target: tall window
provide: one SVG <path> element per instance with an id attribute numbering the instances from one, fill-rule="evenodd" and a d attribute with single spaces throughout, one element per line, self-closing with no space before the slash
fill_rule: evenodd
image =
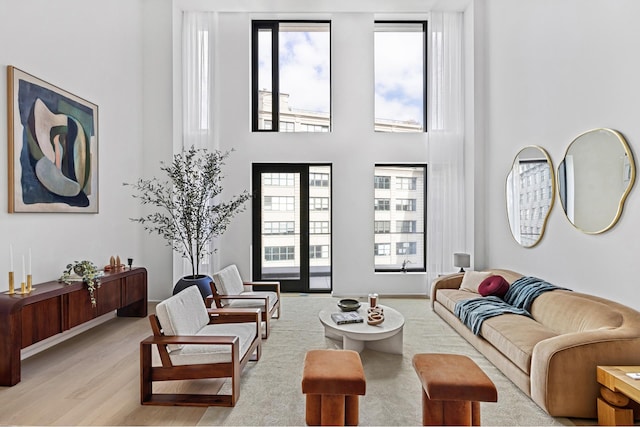
<path id="1" fill-rule="evenodd" d="M 322 21 L 252 21 L 252 131 L 289 132 L 327 132 L 330 128 L 330 22 Z"/>
<path id="2" fill-rule="evenodd" d="M 424 132 L 426 121 L 426 22 L 396 22 L 380 21 L 375 23 L 374 44 L 375 66 L 375 130 L 385 132 Z"/>
<path id="3" fill-rule="evenodd" d="M 376 271 L 425 271 L 426 259 L 425 240 L 426 194 L 426 165 L 376 165 L 375 169 L 374 186 L 374 258 Z M 389 182 L 379 179 L 381 177 L 387 177 Z"/>

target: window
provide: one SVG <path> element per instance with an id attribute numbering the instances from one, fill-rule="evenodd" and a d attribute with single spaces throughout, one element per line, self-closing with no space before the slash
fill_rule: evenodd
<path id="1" fill-rule="evenodd" d="M 427 22 L 398 22 L 380 21 L 375 23 L 374 44 L 375 100 L 375 130 L 383 132 L 424 132 L 426 120 L 426 46 Z"/>
<path id="2" fill-rule="evenodd" d="M 327 221 L 310 221 L 309 226 L 309 233 L 312 234 L 329 234 L 329 222 Z"/>
<path id="3" fill-rule="evenodd" d="M 273 247 L 265 247 L 265 261 L 276 261 L 293 260 L 295 254 L 294 250 L 294 246 L 277 246 Z"/>
<path id="4" fill-rule="evenodd" d="M 374 188 L 377 189 L 390 189 L 390 176 L 374 176 Z"/>
<path id="5" fill-rule="evenodd" d="M 374 204 L 375 202 L 374 209 L 374 210 L 379 211 L 389 211 L 390 209 L 390 199 L 375 199 Z"/>
<path id="6" fill-rule="evenodd" d="M 396 210 L 399 211 L 416 211 L 416 200 L 414 199 L 397 199 L 396 204 Z"/>
<path id="7" fill-rule="evenodd" d="M 309 180 L 309 184 L 310 186 L 319 187 L 328 187 L 329 185 L 329 176 L 328 174 L 320 173 L 310 173 Z"/>
<path id="8" fill-rule="evenodd" d="M 377 256 L 389 256 L 390 254 L 390 249 L 391 245 L 388 243 L 376 243 L 374 246 L 374 255 Z"/>
<path id="9" fill-rule="evenodd" d="M 286 196 L 285 197 L 273 196 L 265 196 L 264 201 L 264 209 L 268 211 L 294 211 L 294 197 L 290 197 Z"/>
<path id="10" fill-rule="evenodd" d="M 288 235 L 294 233 L 294 221 L 270 221 L 268 222 L 264 222 L 264 234 L 275 235 Z"/>
<path id="11" fill-rule="evenodd" d="M 417 178 L 413 177 L 397 177 L 396 182 L 396 188 L 400 190 L 416 190 Z"/>
<path id="12" fill-rule="evenodd" d="M 324 211 L 329 210 L 329 198 L 325 197 L 310 197 L 309 210 L 316 211 Z"/>
<path id="13" fill-rule="evenodd" d="M 374 262 L 376 272 L 415 271 L 424 272 L 426 263 L 425 227 L 426 219 L 426 165 L 376 165 L 374 173 Z"/>
<path id="14" fill-rule="evenodd" d="M 329 256 L 329 246 L 327 245 L 311 245 L 310 248 L 310 259 L 327 259 Z"/>
<path id="15" fill-rule="evenodd" d="M 391 221 L 375 221 L 374 226 L 374 233 L 379 234 L 386 234 L 390 233 Z"/>
<path id="16" fill-rule="evenodd" d="M 396 232 L 399 233 L 415 233 L 416 231 L 416 227 L 417 221 L 413 220 L 400 220 L 396 222 Z"/>
<path id="17" fill-rule="evenodd" d="M 289 132 L 329 132 L 331 119 L 330 103 L 330 22 L 322 21 L 252 21 L 252 131 Z"/>
<path id="18" fill-rule="evenodd" d="M 264 181 L 264 185 L 273 186 L 294 186 L 294 174 L 286 173 L 268 173 L 263 176 Z"/>

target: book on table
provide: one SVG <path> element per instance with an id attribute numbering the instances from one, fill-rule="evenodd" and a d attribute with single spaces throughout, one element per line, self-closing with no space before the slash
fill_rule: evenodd
<path id="1" fill-rule="evenodd" d="M 345 312 L 343 313 L 332 313 L 331 316 L 332 320 L 337 324 L 361 323 L 363 322 L 363 318 L 356 312 Z"/>

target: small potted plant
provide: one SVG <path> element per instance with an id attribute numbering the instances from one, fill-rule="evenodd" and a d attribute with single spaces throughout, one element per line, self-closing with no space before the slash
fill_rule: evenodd
<path id="1" fill-rule="evenodd" d="M 85 260 L 81 261 L 75 261 L 67 265 L 59 280 L 69 285 L 73 281 L 82 280 L 86 285 L 89 292 L 92 306 L 95 307 L 96 303 L 95 290 L 100 287 L 100 278 L 103 274 L 92 262 Z"/>
<path id="2" fill-rule="evenodd" d="M 190 262 L 192 274 L 181 279 L 174 288 L 174 294 L 187 287 L 196 284 L 204 297 L 210 295 L 210 276 L 200 274 L 200 265 L 205 256 L 215 251 L 210 245 L 212 239 L 223 234 L 233 217 L 238 213 L 244 211 L 244 205 L 251 197 L 247 190 L 225 202 L 219 199 L 223 189 L 222 184 L 223 175 L 221 167 L 230 153 L 213 150 L 190 148 L 174 155 L 172 163 L 168 164 L 162 163 L 160 169 L 165 174 L 167 179 L 140 179 L 135 183 L 123 183 L 136 191 L 133 197 L 139 199 L 142 205 L 156 206 L 158 211 L 130 220 L 141 223 L 148 232 L 157 234 L 166 240 L 168 246 Z"/>

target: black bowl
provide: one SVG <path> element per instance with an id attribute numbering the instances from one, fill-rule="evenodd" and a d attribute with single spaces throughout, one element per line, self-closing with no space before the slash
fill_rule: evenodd
<path id="1" fill-rule="evenodd" d="M 355 311 L 361 306 L 360 302 L 354 299 L 341 299 L 337 304 L 342 311 Z"/>

